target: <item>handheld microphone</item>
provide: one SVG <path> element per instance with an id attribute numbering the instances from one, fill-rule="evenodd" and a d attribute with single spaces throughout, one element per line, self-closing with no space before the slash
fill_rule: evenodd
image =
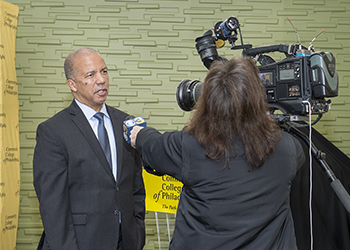
<path id="1" fill-rule="evenodd" d="M 123 135 L 125 140 L 129 143 L 130 143 L 130 133 L 134 126 L 137 126 L 146 127 L 146 122 L 143 117 L 136 117 L 132 115 L 130 115 L 126 117 L 124 122 L 123 123 Z M 146 163 L 143 160 L 141 156 L 141 160 L 144 170 L 145 168 L 145 171 L 151 174 L 158 176 L 163 176 L 164 174 L 155 170 Z"/>
<path id="2" fill-rule="evenodd" d="M 130 115 L 129 117 L 128 115 L 123 123 L 123 135 L 125 140 L 129 143 L 130 143 L 130 133 L 134 126 L 137 126 L 146 127 L 146 122 L 143 117 L 137 117 Z"/>

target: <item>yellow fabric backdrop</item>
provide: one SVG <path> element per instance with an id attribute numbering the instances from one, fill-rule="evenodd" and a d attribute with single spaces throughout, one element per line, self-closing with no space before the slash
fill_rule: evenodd
<path id="1" fill-rule="evenodd" d="M 12 250 L 16 248 L 17 229 L 18 223 L 20 192 L 20 158 L 19 131 L 19 109 L 17 80 L 15 66 L 15 53 L 17 26 L 19 7 L 1 0 L 0 1 L 0 87 L 1 85 L 0 102 L 0 210 L 0 224 L 1 228 L 0 237 L 0 249 Z"/>

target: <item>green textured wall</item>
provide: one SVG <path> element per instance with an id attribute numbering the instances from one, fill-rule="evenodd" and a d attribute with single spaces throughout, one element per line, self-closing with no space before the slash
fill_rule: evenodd
<path id="1" fill-rule="evenodd" d="M 180 130 L 190 114 L 184 112 L 178 108 L 175 97 L 176 87 L 183 78 L 204 80 L 206 71 L 196 51 L 194 39 L 213 27 L 216 22 L 224 20 L 230 16 L 236 16 L 240 21 L 244 42 L 258 46 L 285 43 L 297 43 L 297 38 L 286 17 L 290 18 L 298 31 L 303 44 L 307 46 L 314 36 L 324 29 L 327 31 L 314 42 L 315 50 L 330 51 L 336 56 L 340 87 L 339 97 L 332 99 L 333 107 L 315 127 L 345 153 L 350 157 L 350 83 L 350 0 L 153 0 L 70 0 L 54 1 L 6 0 L 20 7 L 18 26 L 16 55 L 20 108 L 21 178 L 21 201 L 18 234 L 18 250 L 36 249 L 42 230 L 38 205 L 32 182 L 32 160 L 35 143 L 35 131 L 38 124 L 70 104 L 72 97 L 65 83 L 63 68 L 64 58 L 77 47 L 88 46 L 98 50 L 104 58 L 110 71 L 110 93 L 107 103 L 135 115 L 142 115 L 150 125 L 162 130 Z M 147 231 L 147 244 L 145 249 L 158 249 L 157 232 L 154 213 L 149 212 L 146 219 Z M 167 249 L 168 241 L 165 214 L 159 214 L 162 249 Z M 218 50 L 219 54 L 228 58 L 240 55 L 241 51 L 232 51 L 227 43 L 225 48 Z M 170 215 L 170 229 L 173 229 L 174 216 Z M 283 59 L 282 55 L 277 54 L 277 59 Z"/>

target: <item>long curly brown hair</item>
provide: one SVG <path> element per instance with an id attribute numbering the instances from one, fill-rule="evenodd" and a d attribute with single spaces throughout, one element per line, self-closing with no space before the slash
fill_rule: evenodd
<path id="1" fill-rule="evenodd" d="M 263 86 L 258 75 L 259 71 L 253 60 L 244 56 L 243 58 L 234 58 L 228 61 L 215 61 L 211 66 L 203 83 L 200 96 L 194 113 L 192 118 L 187 124 L 186 131 L 190 134 L 194 134 L 201 146 L 207 149 L 206 156 L 212 159 L 222 160 L 225 157 L 225 168 L 229 161 L 229 152 L 236 137 L 240 138 L 244 144 L 247 160 L 253 168 L 259 167 L 263 165 L 268 155 L 272 153 L 274 149 L 275 142 L 281 138 L 280 130 L 276 123 L 269 118 L 268 113 L 268 107 L 267 103 L 264 99 Z"/>

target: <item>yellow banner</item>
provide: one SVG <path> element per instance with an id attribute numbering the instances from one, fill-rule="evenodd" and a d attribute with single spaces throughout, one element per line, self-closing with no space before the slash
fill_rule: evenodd
<path id="1" fill-rule="evenodd" d="M 19 126 L 19 112 L 18 91 L 15 64 L 15 53 L 17 26 L 19 7 L 1 0 L 0 1 L 0 92 L 0 178 L 0 249 L 12 250 L 16 248 L 17 229 L 18 223 L 20 193 L 20 163 Z"/>
<path id="2" fill-rule="evenodd" d="M 169 213 L 176 213 L 178 205 L 178 201 L 179 201 L 182 188 L 182 183 L 172 177 L 167 175 L 161 176 L 157 176 L 147 173 L 144 169 L 143 173 L 144 183 L 145 183 L 146 197 L 145 204 L 146 202 L 146 210 L 149 211 Z"/>

